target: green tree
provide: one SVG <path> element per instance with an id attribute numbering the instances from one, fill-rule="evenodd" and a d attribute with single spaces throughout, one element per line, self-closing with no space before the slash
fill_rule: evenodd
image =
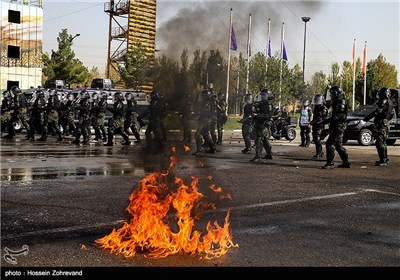
<path id="1" fill-rule="evenodd" d="M 67 29 L 62 29 L 57 39 L 58 45 L 58 50 L 56 51 L 52 50 L 50 55 L 47 53 L 43 54 L 42 58 L 43 60 L 43 72 L 46 79 L 60 79 L 64 80 L 68 84 L 81 84 L 86 82 L 89 78 L 89 72 L 88 70 L 79 59 L 75 58 L 75 53 L 72 49 L 73 41 L 74 37 L 68 33 Z"/>
<path id="2" fill-rule="evenodd" d="M 307 99 L 311 100 L 314 95 L 320 93 L 318 94 L 323 94 L 325 93 L 328 86 L 328 82 L 326 74 L 323 73 L 323 71 L 319 71 L 314 73 L 311 79 L 311 82 L 308 88 L 308 93 L 305 97 L 305 99 Z"/>
<path id="3" fill-rule="evenodd" d="M 146 55 L 146 49 L 141 42 L 136 42 L 132 49 L 128 50 L 123 57 L 123 63 L 118 66 L 118 71 L 122 80 L 125 82 L 126 87 L 131 88 L 138 89 L 142 86 L 148 83 L 151 79 L 151 72 L 152 74 L 151 66 L 153 62 L 153 58 Z"/>

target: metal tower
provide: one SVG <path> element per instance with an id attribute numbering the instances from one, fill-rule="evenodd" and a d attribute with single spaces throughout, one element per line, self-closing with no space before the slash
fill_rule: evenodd
<path id="1" fill-rule="evenodd" d="M 133 49 L 136 42 L 140 41 L 146 49 L 146 56 L 154 58 L 155 54 L 156 15 L 156 0 L 125 0 L 115 1 L 111 0 L 109 3 L 105 3 L 104 10 L 109 16 L 108 56 L 107 58 L 106 77 L 110 79 L 111 71 L 116 74 L 118 73 L 117 68 L 118 63 L 120 63 L 125 53 Z M 152 83 L 149 83 L 141 86 L 143 91 L 152 91 Z"/>

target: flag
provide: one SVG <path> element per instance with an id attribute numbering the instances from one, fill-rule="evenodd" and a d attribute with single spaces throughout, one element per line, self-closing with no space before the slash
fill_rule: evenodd
<path id="1" fill-rule="evenodd" d="M 288 61 L 288 60 L 285 44 L 283 40 L 282 45 L 282 59 L 286 61 Z"/>
<path id="2" fill-rule="evenodd" d="M 269 37 L 268 42 L 268 49 L 267 53 L 269 57 L 272 57 L 271 45 L 271 41 Z"/>
<path id="3" fill-rule="evenodd" d="M 355 44 L 356 40 L 354 39 L 353 43 L 352 56 L 352 68 L 355 69 Z"/>
<path id="4" fill-rule="evenodd" d="M 233 25 L 232 23 L 231 38 L 231 42 L 230 49 L 234 51 L 238 50 L 237 49 L 237 44 L 236 37 Z"/>
<path id="5" fill-rule="evenodd" d="M 365 45 L 363 53 L 363 60 L 362 71 L 365 75 L 366 71 L 366 54 L 367 56 L 366 49 L 366 42 Z"/>

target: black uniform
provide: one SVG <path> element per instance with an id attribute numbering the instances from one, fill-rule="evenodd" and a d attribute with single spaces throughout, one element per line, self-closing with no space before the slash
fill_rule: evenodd
<path id="1" fill-rule="evenodd" d="M 90 124 L 91 126 L 90 120 L 91 104 L 89 98 L 89 93 L 85 90 L 83 90 L 80 94 L 80 98 L 76 101 L 75 109 L 79 111 L 78 116 L 78 123 L 76 128 L 75 139 L 75 140 L 71 142 L 74 144 L 78 144 L 80 143 L 84 144 L 88 144 L 90 139 Z M 83 138 L 82 142 L 80 142 L 80 137 L 83 136 Z"/>
<path id="2" fill-rule="evenodd" d="M 181 101 L 180 110 L 180 115 L 179 113 L 180 120 L 182 124 L 183 130 L 183 138 L 180 143 L 184 143 L 186 144 L 191 143 L 192 139 L 191 126 L 191 121 L 193 114 L 193 103 L 192 103 L 190 95 L 189 94 Z"/>
<path id="3" fill-rule="evenodd" d="M 51 92 L 48 98 L 47 103 L 45 108 L 44 121 L 42 129 L 42 136 L 38 139 L 36 140 L 41 141 L 46 141 L 49 128 L 56 132 L 58 136 L 57 140 L 61 142 L 62 138 L 61 131 L 59 127 L 59 118 L 58 111 L 60 107 L 60 102 L 58 98 L 58 96 L 55 92 Z"/>
<path id="4" fill-rule="evenodd" d="M 212 93 L 208 90 L 204 90 L 200 96 L 200 105 L 198 113 L 198 125 L 195 134 L 196 146 L 196 150 L 192 155 L 199 155 L 203 150 L 203 143 L 207 153 L 216 153 L 215 141 L 214 143 L 211 132 L 212 128 L 211 124 L 215 118 L 216 112 L 216 104 L 215 99 Z"/>
<path id="5" fill-rule="evenodd" d="M 105 117 L 107 106 L 107 94 L 101 95 L 98 93 L 94 93 L 94 98 L 92 94 L 92 97 L 93 101 L 91 110 L 92 120 L 92 125 L 95 133 L 95 137 L 94 140 L 96 141 L 101 139 L 101 140 L 105 141 L 107 140 L 107 136 L 105 126 Z"/>
<path id="6" fill-rule="evenodd" d="M 225 100 L 225 95 L 222 93 L 218 93 L 217 98 L 218 100 L 216 104 L 216 113 L 217 133 L 217 145 L 222 145 L 223 133 L 223 128 L 227 121 L 227 103 Z"/>
<path id="7" fill-rule="evenodd" d="M 351 164 L 348 159 L 347 151 L 343 145 L 343 140 L 344 132 L 346 128 L 346 121 L 348 109 L 348 105 L 344 95 L 343 91 L 340 87 L 336 86 L 332 86 L 329 90 L 332 100 L 332 113 L 331 117 L 321 122 L 321 124 L 329 124 L 329 136 L 326 142 L 326 146 L 327 162 L 323 167 L 325 169 L 330 169 L 334 167 L 334 164 L 335 148 L 338 153 L 343 163 L 337 167 L 346 168 L 350 168 Z"/>
<path id="8" fill-rule="evenodd" d="M 272 147 L 269 141 L 270 136 L 270 131 L 272 119 L 273 112 L 274 110 L 272 102 L 273 96 L 272 92 L 268 89 L 263 89 L 260 94 L 261 101 L 256 104 L 256 111 L 254 115 L 256 136 L 255 143 L 256 152 L 255 157 L 250 161 L 259 161 L 261 158 L 261 154 L 264 148 L 266 152 L 265 159 L 272 159 Z"/>
<path id="9" fill-rule="evenodd" d="M 156 144 L 156 147 L 161 148 L 163 147 L 163 135 L 162 131 L 161 124 L 165 115 L 164 106 L 163 102 L 160 97 L 159 93 L 155 91 L 150 93 L 150 104 L 147 110 L 140 115 L 139 118 L 140 119 L 147 117 L 149 121 L 145 132 L 146 142 L 146 149 L 150 148 L 153 142 Z"/>
<path id="10" fill-rule="evenodd" d="M 36 131 L 36 129 L 40 130 L 41 133 L 42 129 L 43 131 L 45 110 L 46 104 L 44 92 L 42 90 L 38 90 L 35 97 L 34 97 L 30 100 L 31 104 L 31 110 L 30 108 L 31 113 L 30 118 L 30 140 L 34 140 L 34 135 Z"/>
<path id="11" fill-rule="evenodd" d="M 379 160 L 375 162 L 375 165 L 380 166 L 385 166 L 389 164 L 387 153 L 387 146 L 386 141 L 388 137 L 390 125 L 390 121 L 393 116 L 393 104 L 390 98 L 390 91 L 387 87 L 382 87 L 378 92 L 376 97 L 378 102 L 376 102 L 377 108 L 362 120 L 367 121 L 374 117 L 374 131 L 375 145 L 379 156 Z"/>
<path id="12" fill-rule="evenodd" d="M 76 132 L 75 117 L 75 104 L 74 97 L 72 93 L 68 93 L 67 98 L 67 99 L 60 103 L 60 121 L 61 125 L 63 128 L 63 136 L 68 136 L 71 132 L 74 136 Z"/>
<path id="13" fill-rule="evenodd" d="M 321 158 L 324 154 L 322 150 L 321 138 L 321 134 L 324 128 L 324 124 L 321 123 L 327 118 L 328 114 L 328 109 L 325 105 L 325 101 L 323 95 L 319 95 L 314 96 L 313 101 L 314 106 L 313 115 L 313 121 L 311 122 L 312 128 L 312 132 L 313 142 L 315 145 L 316 150 L 316 154 L 312 157 L 316 159 L 317 159 Z"/>
<path id="14" fill-rule="evenodd" d="M 253 98 L 251 94 L 246 94 L 245 99 L 246 104 L 243 108 L 243 118 L 238 122 L 242 123 L 242 136 L 244 140 L 245 146 L 245 148 L 241 150 L 243 154 L 244 153 L 249 153 L 251 150 L 251 141 L 254 128 L 254 114 L 256 110 L 255 106 L 253 104 Z"/>
<path id="15" fill-rule="evenodd" d="M 108 139 L 104 146 L 113 146 L 113 142 L 114 134 L 119 134 L 123 137 L 124 141 L 122 145 L 131 145 L 128 134 L 124 130 L 124 120 L 126 112 L 126 106 L 123 101 L 124 101 L 124 97 L 121 92 L 116 92 L 114 95 L 114 102 L 113 107 L 107 107 L 107 111 L 108 110 L 113 113 L 113 117 L 109 120 L 108 131 Z"/>
<path id="16" fill-rule="evenodd" d="M 140 125 L 138 121 L 137 105 L 137 101 L 136 101 L 131 93 L 127 93 L 125 97 L 127 102 L 126 113 L 124 124 L 124 128 L 125 132 L 129 135 L 129 128 L 136 139 L 135 143 L 141 143 L 140 132 L 139 134 L 140 129 Z"/>
<path id="17" fill-rule="evenodd" d="M 5 91 L 1 94 L 3 94 L 3 97 L 1 105 L 1 113 L 0 117 L 1 121 L 1 133 L 3 133 L 3 127 L 7 127 L 9 120 L 10 122 L 11 116 L 12 104 L 12 100 L 11 95 L 9 91 Z M 4 136 L 4 137 L 8 135 L 8 134 Z"/>

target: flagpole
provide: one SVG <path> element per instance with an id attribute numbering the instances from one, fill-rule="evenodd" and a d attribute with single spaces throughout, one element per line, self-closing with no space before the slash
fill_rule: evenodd
<path id="1" fill-rule="evenodd" d="M 367 41 L 365 41 L 365 44 L 363 56 L 363 64 L 364 80 L 364 86 L 363 91 L 364 89 L 364 94 L 363 105 L 366 105 L 366 71 L 367 55 Z"/>
<path id="2" fill-rule="evenodd" d="M 356 43 L 356 39 L 354 39 L 353 46 L 353 66 L 353 83 L 352 100 L 352 111 L 354 111 L 355 105 L 355 76 L 356 64 L 355 53 Z"/>
<path id="3" fill-rule="evenodd" d="M 246 78 L 245 93 L 248 93 L 249 75 L 249 60 L 251 48 L 250 34 L 251 30 L 251 14 L 249 14 L 248 32 L 247 49 L 247 63 L 246 68 L 247 66 L 246 73 Z"/>
<path id="4" fill-rule="evenodd" d="M 265 75 L 265 82 L 264 86 L 267 87 L 267 76 L 268 64 L 268 60 L 270 48 L 270 17 L 268 20 L 268 33 L 267 38 L 268 42 L 266 50 L 266 65 L 265 70 L 266 68 Z"/>
<path id="5" fill-rule="evenodd" d="M 281 100 L 282 84 L 283 66 L 283 51 L 284 33 L 284 22 L 282 22 L 281 39 L 281 45 L 280 62 L 280 73 L 279 90 L 279 96 L 278 107 L 281 108 Z"/>
<path id="6" fill-rule="evenodd" d="M 232 25 L 232 16 L 233 12 L 231 7 L 230 12 L 230 18 L 229 31 L 228 48 L 227 73 L 226 93 L 226 101 L 227 105 L 226 109 L 226 113 L 228 113 L 229 105 L 229 84 L 230 66 L 231 47 Z"/>

